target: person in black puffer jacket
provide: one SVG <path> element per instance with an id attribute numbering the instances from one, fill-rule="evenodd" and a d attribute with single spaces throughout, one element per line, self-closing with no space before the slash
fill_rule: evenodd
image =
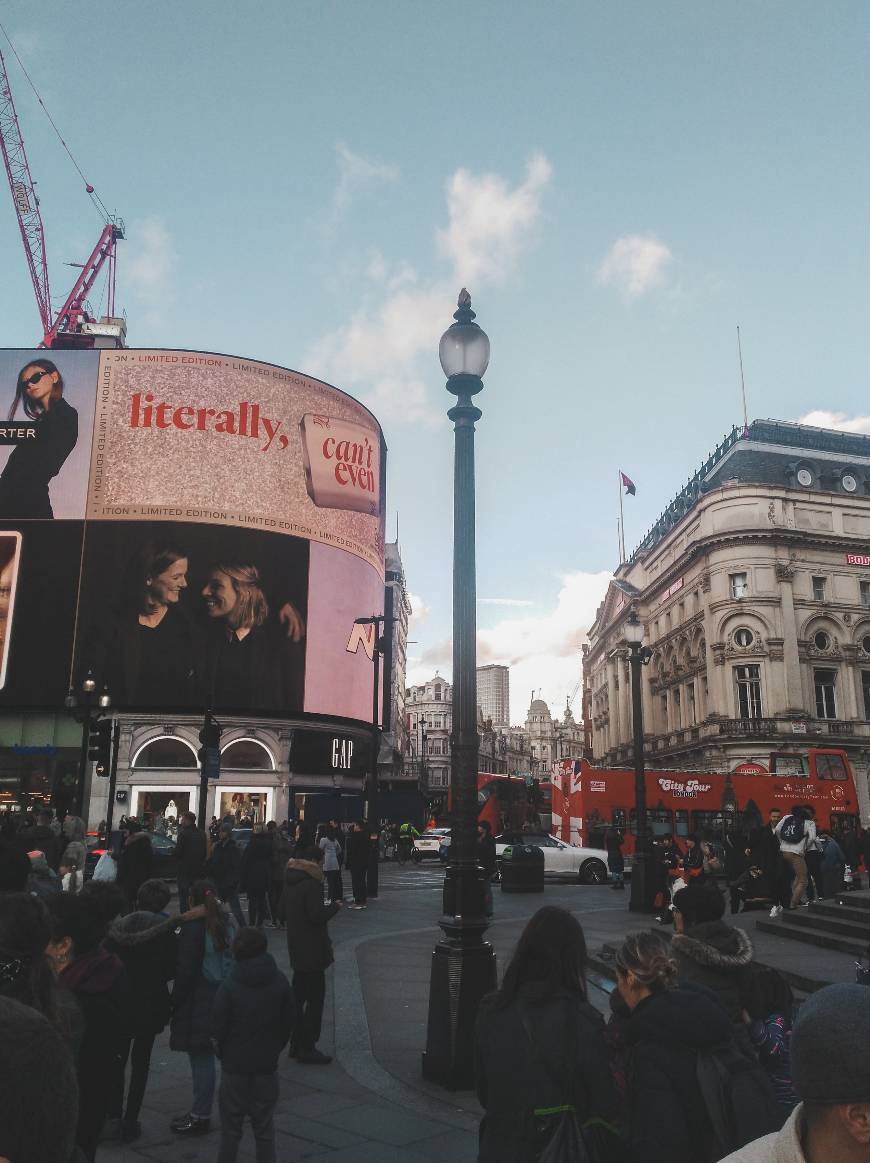
<path id="1" fill-rule="evenodd" d="M 147 1084 L 152 1050 L 156 1036 L 163 1030 L 170 1018 L 170 998 L 168 983 L 176 975 L 177 941 L 174 931 L 178 924 L 178 917 L 167 918 L 162 912 L 169 900 L 169 892 L 162 881 L 150 880 L 141 885 L 137 900 L 138 910 L 114 921 L 104 943 L 105 948 L 118 956 L 126 968 L 134 1001 L 130 1016 L 130 1036 L 125 1040 L 120 1071 L 109 1098 L 108 1118 L 118 1120 L 121 1142 L 132 1142 L 142 1134 L 139 1115 Z M 124 1074 L 128 1058 L 132 1063 L 126 1107 L 124 1111 Z"/>
<path id="2" fill-rule="evenodd" d="M 548 906 L 539 910 L 527 924 L 507 969 L 501 989 L 483 1000 L 474 1030 L 476 1090 L 485 1112 L 480 1128 L 478 1163 L 529 1163 L 538 1158 L 542 1144 L 534 1111 L 574 1102 L 580 1124 L 595 1118 L 613 1124 L 619 1113 L 619 1099 L 610 1071 L 603 1019 L 587 1001 L 585 979 L 586 948 L 582 927 L 567 911 Z M 616 1135 L 605 1130 L 603 1134 L 617 1146 Z"/>
<path id="3" fill-rule="evenodd" d="M 753 949 L 750 939 L 744 930 L 730 926 L 721 919 L 725 908 L 724 897 L 714 885 L 692 885 L 674 894 L 674 920 L 676 931 L 670 948 L 677 963 L 680 983 L 704 986 L 713 992 L 724 1008 L 731 1022 L 741 1035 L 745 1034 L 743 1011 L 755 1012 L 755 980 L 752 970 Z"/>
<path id="4" fill-rule="evenodd" d="M 248 894 L 249 908 L 249 922 L 251 927 L 262 927 L 265 922 L 266 910 L 266 900 L 271 878 L 273 855 L 273 844 L 271 836 L 266 833 L 262 824 L 255 824 L 253 835 L 242 856 L 241 863 L 241 887 Z"/>
<path id="5" fill-rule="evenodd" d="M 645 1163 L 674 1163 L 679 1160 L 706 1161 L 712 1156 L 713 1132 L 697 1079 L 697 1052 L 731 1041 L 732 1030 L 726 1013 L 707 989 L 690 986 L 677 986 L 677 965 L 664 939 L 657 933 L 643 932 L 628 935 L 616 958 L 617 987 L 631 1014 L 623 1029 L 627 1056 L 627 1109 L 632 1158 Z"/>
<path id="6" fill-rule="evenodd" d="M 76 1141 L 89 1163 L 93 1163 L 107 1110 L 108 1096 L 119 1072 L 122 1047 L 127 1036 L 132 1002 L 128 980 L 122 961 L 101 947 L 106 927 L 99 900 L 87 895 L 59 894 L 48 903 L 51 933 L 46 953 L 53 962 L 61 984 L 74 994 L 83 1015 L 84 1027 L 77 1065 L 79 1089 L 79 1112 Z"/>
<path id="7" fill-rule="evenodd" d="M 295 1033 L 290 1052 L 301 1065 L 328 1065 L 332 1058 L 318 1050 L 317 1043 L 320 1037 L 325 996 L 325 971 L 334 961 L 332 944 L 326 927 L 342 906 L 337 902 L 326 906 L 323 901 L 323 851 L 313 846 L 304 851 L 304 858 L 297 857 L 290 861 L 285 872 L 285 888 L 282 905 L 287 927 L 287 940 L 289 960 L 294 972 L 293 987 L 296 1009 Z"/>
<path id="8" fill-rule="evenodd" d="M 243 928 L 236 937 L 232 947 L 235 962 L 228 978 L 218 989 L 212 1014 L 212 1032 L 222 1064 L 219 1104 L 221 1116 L 221 1141 L 218 1163 L 235 1163 L 246 1116 L 251 1120 L 258 1163 L 274 1163 L 276 1156 L 274 1113 L 278 1097 L 277 1065 L 279 1056 L 293 1031 L 294 1001 L 288 980 L 278 969 L 272 956 L 268 953 L 265 935 L 253 928 Z"/>

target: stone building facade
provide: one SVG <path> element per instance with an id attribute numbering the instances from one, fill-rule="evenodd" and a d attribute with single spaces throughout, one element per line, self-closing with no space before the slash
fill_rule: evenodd
<path id="1" fill-rule="evenodd" d="M 630 681 L 622 627 L 634 605 L 653 655 L 642 676 L 645 746 L 650 765 L 691 770 L 727 771 L 746 761 L 766 765 L 772 752 L 799 752 L 812 745 L 846 750 L 855 775 L 862 817 L 869 814 L 868 769 L 870 762 L 870 437 L 769 421 L 755 421 L 747 431 L 732 431 L 674 500 L 626 564 L 620 566 L 599 609 L 584 652 L 584 709 L 587 721 L 587 744 L 597 765 L 630 764 L 632 735 Z"/>

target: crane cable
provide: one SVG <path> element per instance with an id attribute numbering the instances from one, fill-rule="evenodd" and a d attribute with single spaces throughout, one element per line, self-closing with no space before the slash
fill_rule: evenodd
<path id="1" fill-rule="evenodd" d="M 111 216 L 92 184 L 88 181 L 75 158 L 61 134 L 33 81 L 23 63 L 5 27 L 0 22 L 0 30 L 5 38 L 13 54 L 55 133 L 83 182 L 87 193 L 98 212 L 107 222 L 111 220 Z"/>

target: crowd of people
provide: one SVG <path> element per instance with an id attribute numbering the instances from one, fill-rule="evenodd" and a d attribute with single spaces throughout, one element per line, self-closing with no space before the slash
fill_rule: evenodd
<path id="1" fill-rule="evenodd" d="M 756 964 L 748 935 L 723 923 L 725 900 L 713 884 L 693 883 L 674 894 L 674 939 L 650 930 L 627 935 L 616 956 L 616 982 L 607 1023 L 587 999 L 585 937 L 579 921 L 565 910 L 548 906 L 539 910 L 526 925 L 497 992 L 483 1001 L 475 1029 L 476 1089 L 485 1112 L 480 1129 L 479 1163 L 527 1163 L 541 1159 L 586 1159 L 604 1163 L 713 1163 L 866 1163 L 870 1158 L 870 1076 L 864 1064 L 870 1029 L 870 998 L 864 985 L 829 985 L 797 1007 L 788 982 L 776 971 Z"/>
<path id="2" fill-rule="evenodd" d="M 731 913 L 766 908 L 772 917 L 804 907 L 813 900 L 829 899 L 845 889 L 859 886 L 861 871 L 870 872 L 870 831 L 848 827 L 835 834 L 817 825 L 813 806 L 794 804 L 787 813 L 772 808 L 765 824 L 747 831 L 737 827 L 726 832 L 721 847 L 694 833 L 685 838 L 683 849 L 670 833 L 656 838 L 653 848 L 658 923 L 672 923 L 671 899 L 676 891 L 690 883 L 701 883 L 713 876 L 724 879 L 729 892 Z M 608 862 L 615 887 L 622 887 L 622 835 L 620 829 L 609 828 L 606 835 Z"/>
<path id="3" fill-rule="evenodd" d="M 287 828 L 258 825 L 242 853 L 233 837 L 234 821 L 222 821 L 213 840 L 198 828 L 191 812 L 180 817 L 177 843 L 178 903 L 173 911 L 168 884 L 154 877 L 147 831 L 127 819 L 113 875 L 64 886 L 59 870 L 84 867 L 83 821 L 68 816 L 60 827 L 48 811 L 4 830 L 0 845 L 0 1000 L 2 1116 L 0 1120 L 0 1159 L 21 1163 L 92 1163 L 102 1142 L 134 1143 L 143 1133 L 140 1118 L 156 1038 L 168 1025 L 170 1049 L 187 1055 L 192 1078 L 189 1108 L 172 1121 L 171 1130 L 181 1138 L 209 1134 L 216 1096 L 220 1115 L 219 1163 L 236 1160 L 245 1120 L 250 1119 L 259 1163 L 273 1163 L 276 1157 L 274 1114 L 278 1098 L 277 1064 L 284 1049 L 302 1066 L 324 1066 L 332 1060 L 319 1049 L 327 970 L 333 958 L 327 924 L 344 902 L 326 893 L 325 857 L 336 850 L 335 828 L 328 825 L 317 838 L 300 824 L 291 838 Z M 267 911 L 274 925 L 285 927 L 292 983 L 268 952 L 264 928 Z M 356 883 L 368 860 L 368 830 L 357 823 L 348 837 L 347 866 Z M 239 892 L 247 892 L 249 916 L 242 915 Z"/>

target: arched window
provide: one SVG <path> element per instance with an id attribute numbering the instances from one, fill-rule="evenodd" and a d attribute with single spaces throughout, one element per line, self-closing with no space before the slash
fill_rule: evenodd
<path id="1" fill-rule="evenodd" d="M 192 746 L 182 739 L 175 737 L 160 737 L 145 744 L 134 757 L 133 764 L 134 768 L 196 768 L 198 764 L 197 756 Z"/>
<path id="2" fill-rule="evenodd" d="M 273 758 L 269 750 L 262 744 L 255 740 L 249 739 L 239 739 L 228 744 L 223 750 L 221 756 L 221 764 L 223 768 L 273 770 L 275 766 Z"/>

